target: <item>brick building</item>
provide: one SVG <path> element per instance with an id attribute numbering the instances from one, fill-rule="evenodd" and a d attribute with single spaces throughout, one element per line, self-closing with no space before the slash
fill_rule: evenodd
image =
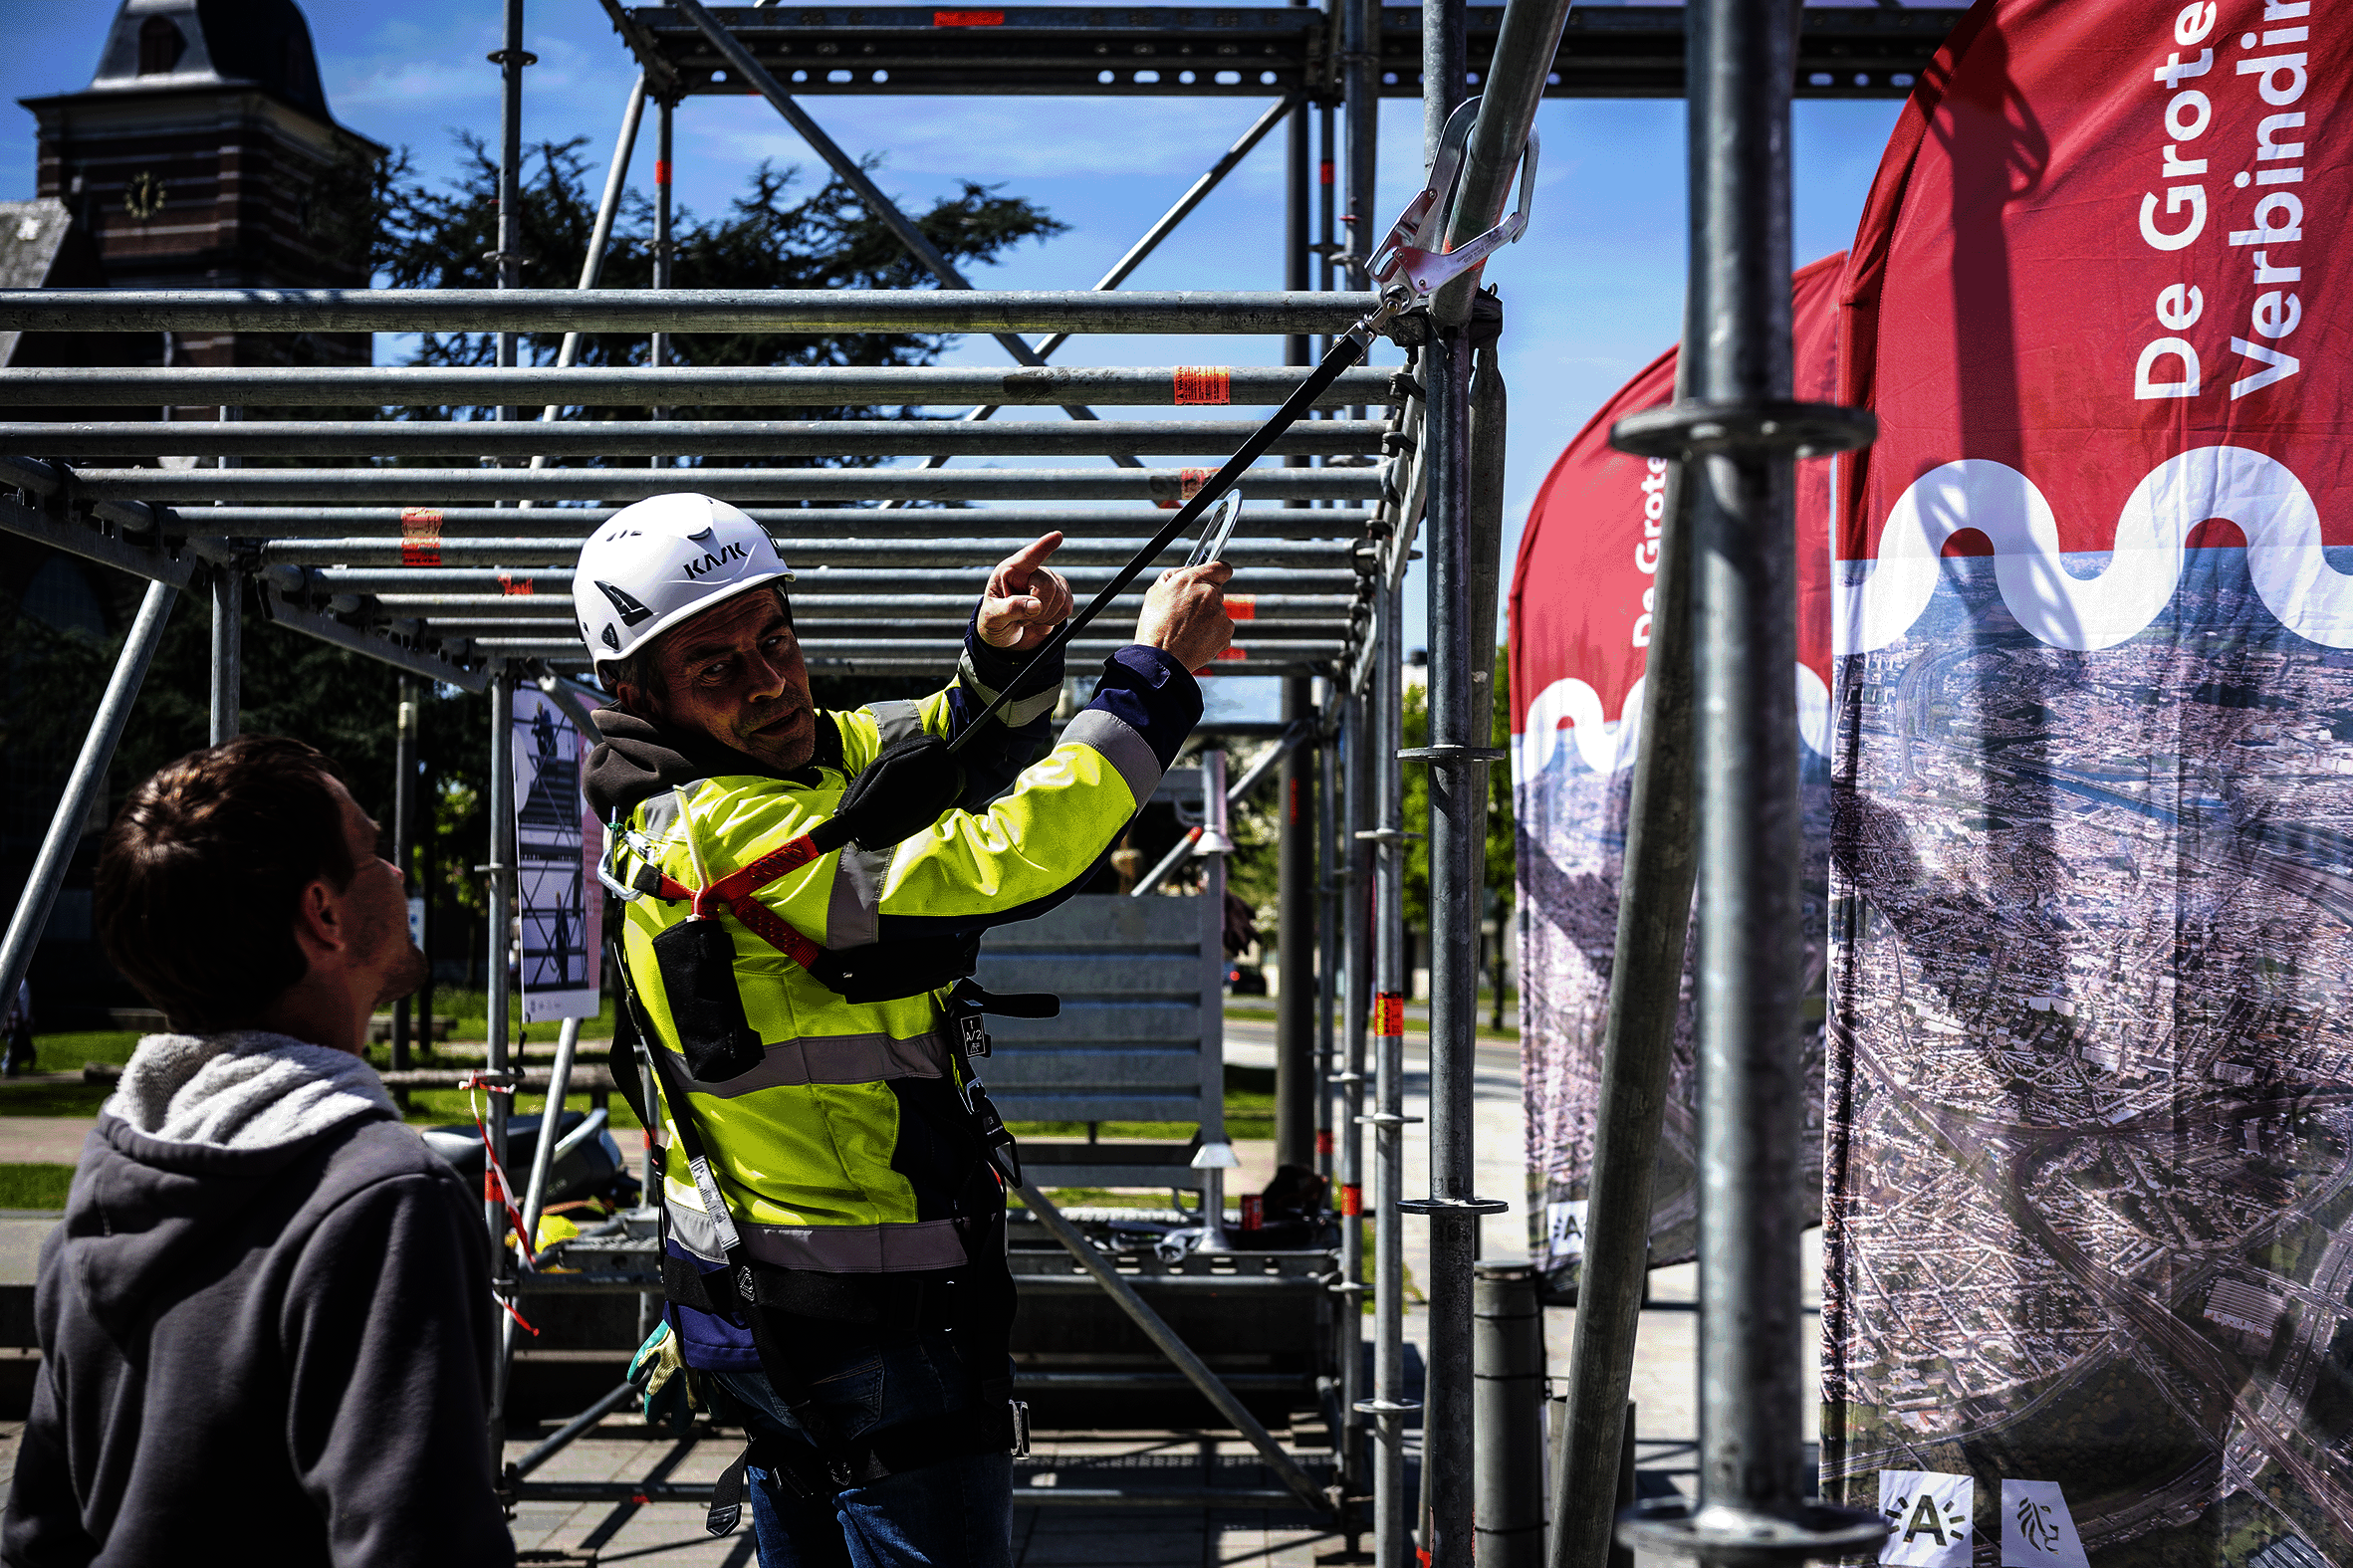
<path id="1" fill-rule="evenodd" d="M 295 0 L 125 0 L 113 20 L 87 88 L 21 101 L 38 124 L 38 198 L 0 204 L 0 287 L 229 288 L 234 287 L 364 287 L 373 209 L 369 193 L 385 149 L 335 122 L 323 93 L 308 25 Z M 114 646 L 134 613 L 143 582 L 0 532 L 0 888 L 23 887 L 99 693 Z M 0 334 L 0 368 L 42 365 L 366 364 L 372 356 L 368 335 Z M 43 1028 L 105 1027 L 108 1008 L 138 1003 L 104 961 L 92 936 L 90 889 L 98 836 L 129 781 L 118 766 L 102 809 L 93 812 L 31 970 L 37 1014 Z M 139 418 L 138 409 L 9 408 L 6 420 Z M 212 407 L 181 407 L 151 415 L 196 421 L 218 417 Z M 174 620 L 201 617 L 202 607 L 183 598 Z"/>
<path id="2" fill-rule="evenodd" d="M 307 22 L 294 0 L 124 0 L 108 34 L 94 79 L 81 91 L 20 101 L 38 121 L 38 195 L 62 202 L 91 247 L 106 286 L 126 288 L 364 287 L 371 210 L 367 195 L 385 148 L 336 123 L 324 98 Z M 371 353 L 367 335 L 251 336 L 179 334 L 150 345 L 148 362 L 220 365 L 283 362 L 360 365 Z"/>

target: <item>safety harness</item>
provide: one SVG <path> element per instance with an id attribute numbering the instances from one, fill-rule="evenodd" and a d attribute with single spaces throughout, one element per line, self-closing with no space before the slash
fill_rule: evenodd
<path id="1" fill-rule="evenodd" d="M 763 1264 L 750 1259 L 705 1145 L 686 1084 L 650 1026 L 615 940 L 612 956 L 694 1187 L 719 1238 L 724 1267 L 709 1275 L 670 1253 L 667 1206 L 660 1208 L 664 1295 L 674 1303 L 745 1323 L 760 1368 L 808 1442 L 758 1432 L 720 1477 L 706 1515 L 707 1532 L 724 1537 L 740 1523 L 745 1469 L 755 1463 L 772 1470 L 801 1498 L 827 1496 L 966 1454 L 1029 1452 L 1028 1407 L 1015 1399 L 1006 1369 L 1014 1300 L 1010 1274 L 991 1279 L 985 1261 L 1004 1256 L 1004 1211 L 994 1144 L 959 1204 L 970 1212 L 964 1239 L 968 1262 L 982 1265 L 963 1277 L 911 1280 L 892 1302 L 869 1282 Z M 780 1335 L 779 1318 L 909 1331 L 942 1319 L 952 1328 L 956 1355 L 979 1394 L 968 1421 L 913 1424 L 847 1439 L 840 1435 Z M 946 1311 L 925 1312 L 926 1298 L 942 1287 L 953 1293 Z M 656 1180 L 666 1164 L 665 1152 L 653 1147 Z M 1011 1144 L 992 1108 L 987 1122 Z"/>
<path id="2" fill-rule="evenodd" d="M 651 943 L 671 1006 L 680 1047 L 697 1082 L 725 1082 L 753 1069 L 765 1058 L 766 1044 L 749 1025 L 734 975 L 734 944 L 717 917 L 725 912 L 829 989 L 855 1004 L 881 1003 L 951 989 L 944 1008 L 965 1058 L 987 1058 L 992 1046 L 982 1018 L 989 1014 L 1034 1018 L 1058 1016 L 1060 1001 L 1050 994 L 993 994 L 973 980 L 981 938 L 876 942 L 844 954 L 821 947 L 758 900 L 758 891 L 840 847 L 848 838 L 834 817 L 701 888 L 688 887 L 659 868 L 656 847 L 614 813 L 599 879 L 626 900 L 647 896 L 690 904 L 690 917 L 660 932 Z M 952 1078 L 993 1162 L 1009 1185 L 1024 1182 L 1016 1142 L 978 1078 L 961 1069 Z M 702 863 L 682 784 L 677 790 L 679 829 L 699 876 Z M 624 843 L 638 863 L 626 879 L 615 876 L 618 847 Z"/>
<path id="3" fill-rule="evenodd" d="M 612 958 L 698 1195 L 718 1233 L 724 1268 L 710 1276 L 669 1252 L 667 1208 L 661 1208 L 664 1294 L 674 1303 L 745 1322 L 763 1373 L 809 1442 L 758 1433 L 716 1483 L 705 1525 L 721 1537 L 740 1523 L 745 1470 L 754 1463 L 773 1470 L 801 1498 L 824 1496 L 967 1454 L 1028 1452 L 1027 1413 L 1006 1372 L 1014 1299 L 1010 1275 L 991 1279 L 984 1260 L 1003 1257 L 1004 1184 L 1023 1183 L 1017 1145 L 979 1081 L 960 1061 L 950 1071 L 985 1157 L 961 1196 L 967 1260 L 980 1266 L 961 1278 L 909 1280 L 895 1302 L 881 1300 L 869 1282 L 757 1263 L 746 1252 L 693 1111 L 689 1087 L 646 1014 L 615 938 Z M 702 887 L 688 887 L 660 869 L 651 843 L 615 815 L 607 846 L 625 843 L 639 863 L 625 880 L 613 875 L 611 847 L 599 878 L 623 897 L 688 903 L 691 915 L 652 940 L 682 1051 L 696 1082 L 720 1082 L 752 1069 L 766 1048 L 748 1024 L 733 971 L 733 943 L 717 916 L 726 912 L 806 971 L 855 1002 L 896 1000 L 953 985 L 946 1008 L 962 1057 L 986 1057 L 992 1047 L 982 1019 L 989 1012 L 1038 1017 L 1059 1013 L 1059 999 L 1044 995 L 997 997 L 971 981 L 979 941 L 875 944 L 898 951 L 899 962 L 857 967 L 877 979 L 854 994 L 838 982 L 850 969 L 758 901 L 757 891 L 840 847 L 830 820 L 721 878 L 701 879 L 702 857 L 681 790 L 679 827 Z M 956 1352 L 980 1398 L 969 1421 L 912 1424 L 846 1440 L 836 1431 L 780 1336 L 778 1318 L 912 1331 L 925 1323 L 924 1297 L 944 1287 L 952 1293 L 947 1312 Z"/>

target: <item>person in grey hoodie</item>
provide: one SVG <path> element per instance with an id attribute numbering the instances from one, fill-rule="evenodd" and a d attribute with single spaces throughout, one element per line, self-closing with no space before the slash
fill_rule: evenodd
<path id="1" fill-rule="evenodd" d="M 492 1344 L 487 1247 L 478 1198 L 406 1128 L 362 1052 L 371 1010 L 422 980 L 424 959 L 408 939 L 401 873 L 376 854 L 377 831 L 328 758 L 297 741 L 252 735 L 178 760 L 138 786 L 105 838 L 97 884 L 97 920 L 110 957 L 167 1016 L 171 1030 L 142 1039 L 84 1148 L 62 1222 L 42 1248 L 35 1312 L 43 1360 L 0 1531 L 0 1559 L 9 1564 L 148 1564 L 196 1558 L 278 1564 L 512 1564 L 515 1554 L 493 1486 L 485 1419 Z"/>

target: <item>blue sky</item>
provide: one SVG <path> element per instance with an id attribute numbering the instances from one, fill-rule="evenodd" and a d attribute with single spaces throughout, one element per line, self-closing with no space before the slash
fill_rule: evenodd
<path id="1" fill-rule="evenodd" d="M 1507 301 L 1505 365 L 1512 406 L 1505 575 L 1535 488 L 1563 443 L 1618 385 L 1677 336 L 1686 256 L 1683 105 L 1666 101 L 1548 101 L 1540 112 L 1541 169 L 1530 233 L 1486 270 Z M 1071 229 L 974 277 L 983 288 L 1086 288 L 1266 107 L 1260 100 L 809 97 L 803 104 L 845 149 L 884 152 L 883 189 L 916 204 L 970 177 L 1041 202 Z M 495 135 L 497 71 L 483 56 L 499 45 L 499 0 L 308 1 L 330 107 L 342 121 L 383 143 L 408 146 L 428 175 L 453 169 L 457 127 Z M 635 68 L 594 0 L 535 0 L 527 12 L 527 43 L 542 62 L 525 75 L 528 138 L 583 137 L 598 180 Z M 1136 288 L 1267 289 L 1282 286 L 1283 170 L 1280 131 L 1247 160 L 1130 282 Z M 1795 251 L 1800 263 L 1848 244 L 1898 104 L 1801 102 L 1795 110 Z M 823 169 L 767 105 L 751 98 L 694 98 L 678 110 L 676 178 L 682 202 L 717 211 L 761 158 Z M 0 0 L 0 86 L 12 100 L 86 86 L 116 7 L 112 0 Z M 1419 106 L 1391 99 L 1381 104 L 1381 221 L 1384 225 L 1420 183 Z M 1076 338 L 1056 362 L 1109 364 L 1167 362 L 1166 339 Z M 0 200 L 34 194 L 33 122 L 20 109 L 14 136 L 0 143 Z M 1188 362 L 1266 362 L 1280 345 L 1238 339 L 1185 345 Z M 1003 350 L 983 338 L 959 344 L 950 359 L 996 364 Z M 1419 645 L 1423 617 L 1418 573 L 1408 589 L 1409 645 Z M 651 180 L 650 112 L 632 178 Z"/>

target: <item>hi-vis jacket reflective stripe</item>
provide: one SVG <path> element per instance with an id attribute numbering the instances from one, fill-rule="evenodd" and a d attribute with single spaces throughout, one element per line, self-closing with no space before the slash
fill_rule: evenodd
<path id="1" fill-rule="evenodd" d="M 939 992 L 871 1005 L 846 1002 L 730 914 L 722 914 L 747 1021 L 766 1049 L 752 1071 L 720 1083 L 689 1082 L 690 1100 L 748 1254 L 784 1268 L 864 1273 L 953 1268 L 964 1261 L 956 1205 L 974 1181 L 983 1155 L 962 1096 L 968 1066 L 949 1036 Z M 966 941 L 982 927 L 1034 916 L 1068 894 L 1115 843 L 1200 714 L 1201 696 L 1192 676 L 1156 650 L 1134 646 L 1108 660 L 1095 698 L 1006 792 L 887 849 L 831 851 L 758 890 L 758 902 L 808 939 L 836 950 L 913 937 Z M 626 810 L 618 872 L 625 880 L 643 862 L 688 888 L 706 886 L 792 841 L 831 815 L 847 783 L 893 741 L 921 730 L 951 736 L 1012 672 L 1005 658 L 970 635 L 958 685 L 922 700 L 820 715 L 817 761 L 789 778 L 741 773 L 658 781 Z M 688 914 L 689 905 L 646 896 L 626 905 L 622 956 L 655 1037 L 682 1079 L 690 1079 L 651 941 Z M 663 1185 L 673 1243 L 708 1264 L 722 1259 L 717 1231 L 679 1161 Z M 1008 712 L 1010 762 L 1036 755 L 1059 685 Z M 1007 770 L 968 788 L 966 804 L 977 804 L 1003 787 Z M 591 759 L 591 797 L 611 772 L 603 762 Z"/>

